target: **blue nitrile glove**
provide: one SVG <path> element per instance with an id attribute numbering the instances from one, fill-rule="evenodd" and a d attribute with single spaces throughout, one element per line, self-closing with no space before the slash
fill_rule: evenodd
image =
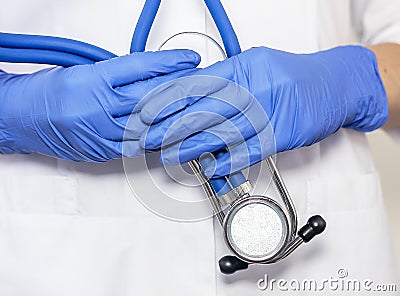
<path id="1" fill-rule="evenodd" d="M 310 54 L 294 54 L 266 48 L 254 48 L 204 69 L 196 70 L 190 74 L 202 76 L 176 80 L 175 85 L 161 87 L 153 95 L 139 103 L 141 110 L 140 117 L 142 121 L 150 126 L 147 134 L 142 134 L 141 145 L 147 149 L 156 149 L 163 148 L 162 161 L 167 164 L 176 164 L 194 159 L 206 152 L 219 152 L 216 156 L 216 169 L 214 173 L 211 167 L 206 168 L 206 175 L 223 176 L 258 162 L 276 152 L 294 149 L 313 144 L 327 137 L 342 127 L 352 128 L 359 131 L 371 131 L 382 126 L 387 119 L 388 111 L 386 94 L 377 69 L 376 57 L 370 50 L 357 46 L 347 46 Z M 244 89 L 225 83 L 223 78 L 236 83 Z M 247 95 L 243 89 L 248 90 L 254 97 Z M 215 76 L 223 79 L 214 79 L 208 76 Z M 230 147 L 229 152 L 223 151 L 226 147 Z"/>
<path id="2" fill-rule="evenodd" d="M 44 70 L 31 74 L 17 75 L 0 72 L 0 154 L 22 153 L 38 153 L 69 160 L 98 162 L 122 157 L 122 142 L 127 119 L 137 102 L 152 88 L 169 80 L 169 76 L 165 74 L 197 66 L 200 59 L 196 53 L 188 50 L 174 50 L 157 52 L 137 53 L 108 60 L 89 65 L 81 65 L 68 68 L 58 67 Z M 137 141 L 140 134 L 128 133 L 130 143 L 124 147 L 126 156 L 134 156 L 143 152 Z"/>

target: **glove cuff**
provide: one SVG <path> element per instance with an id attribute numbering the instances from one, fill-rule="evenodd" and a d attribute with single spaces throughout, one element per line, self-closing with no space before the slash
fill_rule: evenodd
<path id="1" fill-rule="evenodd" d="M 388 120 L 388 102 L 386 92 L 378 68 L 377 60 L 375 54 L 370 50 L 364 47 L 358 46 L 350 46 L 354 51 L 355 56 L 353 61 L 350 65 L 354 70 L 354 74 L 350 73 L 350 78 L 354 85 L 358 93 L 348 99 L 348 112 L 346 120 L 342 126 L 364 132 L 369 132 L 379 128 Z"/>
<path id="2" fill-rule="evenodd" d="M 335 118 L 341 118 L 341 120 L 332 126 L 328 134 L 333 132 L 341 127 L 350 128 L 360 131 L 367 132 L 377 129 L 383 125 L 388 119 L 388 103 L 386 93 L 378 70 L 378 66 L 375 54 L 370 50 L 364 47 L 358 46 L 341 46 L 333 49 L 316 53 L 314 57 L 320 63 L 320 67 L 324 68 L 326 73 L 325 80 L 326 84 L 330 87 L 331 94 L 335 95 L 340 103 L 332 112 L 328 117 L 331 118 L 330 122 L 336 122 Z"/>

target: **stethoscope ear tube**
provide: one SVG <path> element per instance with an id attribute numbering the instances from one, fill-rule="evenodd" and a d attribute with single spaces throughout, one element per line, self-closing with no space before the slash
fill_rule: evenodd
<path id="1" fill-rule="evenodd" d="M 204 0 L 205 3 L 216 25 L 222 39 L 228 57 L 231 57 L 240 53 L 241 53 L 241 48 L 237 36 L 229 19 L 224 8 L 219 0 L 218 1 L 214 0 Z"/>
<path id="2" fill-rule="evenodd" d="M 146 44 L 150 33 L 150 31 L 156 17 L 159 7 L 161 3 L 161 0 L 147 0 L 145 3 L 135 28 L 131 43 L 130 53 L 137 52 L 141 52 L 145 51 Z"/>
<path id="3" fill-rule="evenodd" d="M 222 39 L 228 57 L 230 57 L 239 54 L 241 50 L 237 36 L 227 15 L 224 8 L 219 0 L 204 0 L 205 3 L 216 25 Z M 141 52 L 145 50 L 148 37 L 162 0 L 147 0 L 143 8 L 135 29 L 132 39 L 130 52 Z"/>

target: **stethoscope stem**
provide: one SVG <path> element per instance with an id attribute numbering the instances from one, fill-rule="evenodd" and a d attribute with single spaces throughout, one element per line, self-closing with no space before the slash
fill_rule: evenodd
<path id="1" fill-rule="evenodd" d="M 194 160 L 189 162 L 189 165 L 192 170 L 195 174 L 203 188 L 204 191 L 213 209 L 213 211 L 219 222 L 222 227 L 224 225 L 223 224 L 225 216 L 223 212 L 213 187 L 207 178 L 203 175 L 201 165 L 199 161 L 200 160 Z"/>
<path id="2" fill-rule="evenodd" d="M 297 215 L 294 204 L 292 200 L 285 184 L 276 166 L 275 162 L 271 156 L 266 159 L 267 165 L 274 182 L 275 186 L 279 193 L 285 205 L 287 212 L 289 216 L 289 220 L 291 227 L 290 236 L 292 239 L 295 237 L 297 230 Z"/>

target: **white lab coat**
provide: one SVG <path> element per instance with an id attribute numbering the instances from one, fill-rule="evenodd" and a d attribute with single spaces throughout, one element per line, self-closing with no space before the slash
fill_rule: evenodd
<path id="1" fill-rule="evenodd" d="M 0 296 L 64 296 L 180 295 L 290 295 L 294 292 L 260 291 L 256 282 L 267 274 L 269 278 L 291 280 L 338 278 L 337 271 L 342 268 L 348 270 L 349 278 L 362 280 L 368 279 L 380 284 L 396 284 L 397 278 L 379 182 L 365 136 L 355 131 L 344 129 L 314 146 L 279 154 L 278 165 L 297 206 L 300 226 L 313 214 L 322 214 L 329 224 L 324 234 L 298 250 L 286 260 L 273 266 L 254 266 L 233 276 L 222 276 L 217 268 L 217 260 L 228 252 L 222 243 L 220 227 L 210 219 L 195 223 L 178 223 L 153 214 L 135 198 L 124 175 L 122 162 L 118 160 L 99 164 L 69 162 L 38 155 L 9 155 L 0 157 Z M 263 0 L 225 1 L 224 5 L 239 37 L 243 49 L 261 45 L 297 52 L 310 52 L 337 45 L 363 42 L 400 41 L 400 2 L 396 0 L 324 0 Z M 119 54 L 128 53 L 131 34 L 145 0 L 125 0 L 104 1 L 94 0 L 14 0 L 0 0 L 0 31 L 46 34 L 74 38 L 98 45 Z M 149 39 L 148 49 L 155 50 L 162 41 L 176 32 L 195 30 L 208 33 L 219 40 L 215 27 L 201 0 L 169 0 L 163 2 Z M 204 198 L 201 189 L 181 186 L 167 178 L 155 155 L 153 159 L 151 173 L 157 185 L 180 200 Z M 129 178 L 147 194 L 154 194 L 154 185 L 145 177 L 147 169 L 133 159 Z M 0 64 L 0 68 L 11 72 L 31 70 L 37 67 Z M 212 60 L 212 53 L 201 43 L 198 48 L 205 60 Z M 324 290 L 323 295 L 339 294 Z M 312 292 L 296 292 L 298 296 Z M 270 189 L 270 195 L 277 195 Z"/>

